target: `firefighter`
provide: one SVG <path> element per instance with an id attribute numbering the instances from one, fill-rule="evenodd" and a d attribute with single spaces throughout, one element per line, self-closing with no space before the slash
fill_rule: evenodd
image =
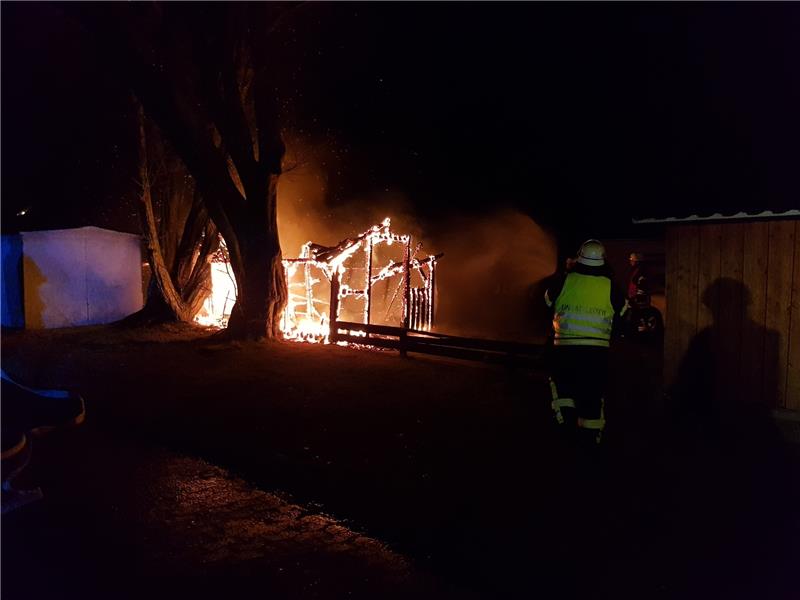
<path id="1" fill-rule="evenodd" d="M 581 245 L 573 269 L 552 283 L 545 293 L 545 303 L 553 309 L 553 342 L 550 383 L 552 395 L 551 405 L 557 422 L 582 445 L 593 447 L 600 443 L 605 425 L 604 408 L 604 396 L 608 378 L 610 341 L 615 315 L 624 313 L 627 305 L 621 294 L 612 288 L 611 273 L 605 261 L 605 249 L 600 241 L 591 238 Z"/>
<path id="2" fill-rule="evenodd" d="M 628 273 L 626 295 L 629 309 L 626 314 L 623 325 L 623 335 L 636 339 L 645 340 L 658 337 L 663 329 L 663 323 L 660 313 L 651 304 L 649 289 L 650 281 L 644 261 L 644 254 L 637 252 L 632 252 L 629 257 L 630 269 Z"/>
<path id="3" fill-rule="evenodd" d="M 632 252 L 629 257 L 630 268 L 627 287 L 627 298 L 632 305 L 642 293 L 647 293 L 647 287 L 648 283 L 644 265 L 644 258 L 643 254 L 636 252 Z"/>

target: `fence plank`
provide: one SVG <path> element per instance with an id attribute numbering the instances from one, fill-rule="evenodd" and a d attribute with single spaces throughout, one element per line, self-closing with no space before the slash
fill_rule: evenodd
<path id="1" fill-rule="evenodd" d="M 742 279 L 749 294 L 750 304 L 743 303 L 743 319 L 741 365 L 742 381 L 742 398 L 754 400 L 760 399 L 763 389 L 763 374 L 766 318 L 767 270 L 769 246 L 767 222 L 750 222 L 744 224 L 744 237 L 746 241 L 746 250 L 743 257 L 743 270 Z"/>
<path id="2" fill-rule="evenodd" d="M 773 344 L 767 343 L 764 366 L 765 371 L 764 394 L 767 402 L 774 393 L 774 406 L 781 407 L 785 405 L 788 364 L 790 317 L 790 308 L 793 262 L 795 238 L 795 223 L 791 221 L 770 221 L 769 226 L 769 246 L 766 324 L 768 329 L 777 332 L 777 348 L 772 348 Z"/>
<path id="3" fill-rule="evenodd" d="M 794 410 L 800 410 L 800 220 L 795 220 L 795 239 L 793 262 L 793 271 L 791 296 L 789 346 L 785 407 Z"/>
<path id="4" fill-rule="evenodd" d="M 720 276 L 732 283 L 725 286 L 727 296 L 719 299 L 716 328 L 719 346 L 718 367 L 722 376 L 717 387 L 718 394 L 725 402 L 741 399 L 741 381 L 742 377 L 740 368 L 743 315 L 743 292 L 744 228 L 743 223 L 726 223 L 722 228 L 721 245 Z"/>
<path id="5" fill-rule="evenodd" d="M 679 256 L 679 241 L 678 228 L 670 225 L 665 232 L 665 292 L 666 296 L 664 354 L 664 367 L 663 380 L 668 385 L 673 381 L 677 368 L 677 363 L 679 358 L 678 347 L 678 320 L 677 315 L 679 304 L 678 265 L 680 261 Z"/>
<path id="6" fill-rule="evenodd" d="M 701 303 L 698 309 L 697 331 L 713 325 L 713 318 L 719 306 L 719 299 L 715 293 L 705 293 L 720 276 L 721 244 L 721 226 L 717 224 L 700 226 L 699 235 L 699 254 L 700 260 L 698 280 L 698 290 L 702 297 L 707 297 L 707 304 Z"/>
<path id="7" fill-rule="evenodd" d="M 678 299 L 677 310 L 673 312 L 673 316 L 677 316 L 677 365 L 682 360 L 689 346 L 697 331 L 698 281 L 698 266 L 699 235 L 698 226 L 693 225 L 689 226 L 681 226 L 678 233 L 679 237 L 679 262 L 677 266 L 678 292 Z"/>
<path id="8" fill-rule="evenodd" d="M 411 352 L 445 356 L 467 360 L 479 361 L 533 368 L 543 368 L 545 345 L 528 344 L 441 335 L 429 336 L 422 332 L 416 332 L 397 327 L 349 322 L 338 322 L 336 341 L 395 349 L 403 353 Z M 369 338 L 353 334 L 354 331 L 373 333 Z"/>

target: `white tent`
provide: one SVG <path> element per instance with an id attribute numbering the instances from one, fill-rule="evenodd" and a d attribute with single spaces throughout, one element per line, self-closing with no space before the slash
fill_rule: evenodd
<path id="1" fill-rule="evenodd" d="M 4 239 L 3 324 L 13 326 L 21 320 L 11 309 L 16 305 L 24 308 L 24 327 L 31 329 L 66 327 L 106 323 L 118 320 L 140 309 L 143 304 L 141 247 L 140 236 L 92 227 L 74 229 L 42 231 L 21 233 L 21 257 L 6 253 L 6 249 L 15 247 Z M 13 278 L 14 269 L 5 267 L 13 260 L 21 265 L 21 277 Z M 17 295 L 22 295 L 22 302 L 12 301 Z"/>

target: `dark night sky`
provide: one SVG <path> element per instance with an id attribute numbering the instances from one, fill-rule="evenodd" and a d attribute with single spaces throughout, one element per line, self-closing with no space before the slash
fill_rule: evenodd
<path id="1" fill-rule="evenodd" d="M 456 4 L 323 4 L 304 4 L 288 19 L 276 42 L 276 57 L 291 134 L 327 151 L 329 201 L 334 204 L 389 191 L 404 195 L 423 219 L 459 212 L 477 213 L 508 204 L 559 230 L 565 226 L 601 235 L 630 233 L 630 217 L 706 210 L 779 209 L 800 206 L 800 71 L 795 66 L 800 53 L 800 6 L 792 4 L 632 4 Z M 122 228 L 131 219 L 134 142 L 123 74 L 104 72 L 79 27 L 56 4 L 2 4 L 2 193 L 4 229 L 94 224 Z M 24 219 L 13 217 L 25 205 L 33 209 Z"/>

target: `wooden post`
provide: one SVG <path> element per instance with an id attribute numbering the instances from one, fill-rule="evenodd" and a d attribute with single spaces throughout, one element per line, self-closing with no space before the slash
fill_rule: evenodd
<path id="1" fill-rule="evenodd" d="M 284 276 L 286 284 L 287 296 L 287 300 L 286 305 L 284 311 L 284 335 L 291 325 L 290 320 L 290 307 L 292 306 L 291 297 L 291 291 L 289 269 L 285 264 L 284 266 Z"/>
<path id="2" fill-rule="evenodd" d="M 785 403 L 784 408 L 792 410 L 800 410 L 800 247 L 800 220 L 796 220 L 795 225 L 795 235 L 791 299 L 790 303 L 791 309 L 790 320 L 791 326 L 788 337 L 789 343 L 789 349 Z"/>
<path id="3" fill-rule="evenodd" d="M 404 287 L 403 304 L 403 316 L 402 329 L 400 335 L 400 355 L 404 357 L 407 356 L 406 345 L 406 336 L 409 325 L 410 313 L 410 262 L 411 258 L 410 253 L 411 241 L 410 236 L 406 243 L 404 254 L 403 267 L 403 283 Z"/>
<path id="4" fill-rule="evenodd" d="M 671 385 L 677 374 L 680 358 L 678 316 L 681 308 L 679 302 L 680 287 L 678 277 L 678 267 L 680 263 L 680 238 L 678 234 L 678 226 L 667 226 L 665 238 L 665 269 L 666 303 L 665 326 L 663 378 L 665 385 Z"/>
<path id="5" fill-rule="evenodd" d="M 427 330 L 428 294 L 427 286 L 422 288 L 418 289 L 419 304 L 417 329 L 423 330 Z"/>
<path id="6" fill-rule="evenodd" d="M 338 340 L 338 322 L 339 300 L 339 291 L 340 285 L 338 269 L 332 273 L 331 281 L 330 314 L 330 330 L 329 341 L 335 344 Z"/>
<path id="7" fill-rule="evenodd" d="M 410 236 L 406 242 L 403 264 L 403 283 L 404 287 L 403 314 L 403 318 L 402 327 L 408 330 L 410 318 L 410 262 L 411 258 L 410 253 L 411 241 Z"/>
<path id="8" fill-rule="evenodd" d="M 773 330 L 775 343 L 765 345 L 765 354 L 763 366 L 764 372 L 762 399 L 772 404 L 771 408 L 787 408 L 786 389 L 790 350 L 789 345 L 789 334 L 791 330 L 791 297 L 793 270 L 793 259 L 795 251 L 795 222 L 788 220 L 784 221 L 774 220 L 768 223 L 768 238 L 769 242 L 767 268 L 766 323 L 767 335 Z"/>
<path id="9" fill-rule="evenodd" d="M 307 261 L 304 265 L 304 283 L 306 295 L 306 318 L 310 320 L 313 317 L 315 308 L 313 301 L 313 287 L 311 283 L 311 276 L 310 265 Z"/>
<path id="10" fill-rule="evenodd" d="M 436 279 L 435 275 L 436 265 L 436 260 L 432 259 L 429 263 L 429 273 L 428 284 L 429 288 L 428 323 L 428 330 L 432 329 L 435 315 L 434 311 L 435 307 Z"/>
<path id="11" fill-rule="evenodd" d="M 371 314 L 371 290 L 372 286 L 371 281 L 371 277 L 373 257 L 373 241 L 371 237 L 367 237 L 366 242 L 368 244 L 367 255 L 366 273 L 365 294 L 365 309 L 364 314 L 365 324 L 370 324 Z M 365 337 L 369 338 L 369 331 Z"/>
<path id="12" fill-rule="evenodd" d="M 415 330 L 419 328 L 420 297 L 418 288 L 412 287 L 411 290 L 412 294 L 411 311 L 411 321 L 410 328 Z"/>
<path id="13" fill-rule="evenodd" d="M 742 350 L 740 366 L 741 380 L 741 397 L 759 400 L 762 396 L 764 376 L 764 361 L 766 334 L 767 285 L 769 246 L 769 222 L 744 222 L 744 235 L 746 247 L 743 258 L 742 279 L 750 294 L 751 304 L 742 304 L 742 318 L 744 326 L 742 333 Z"/>

